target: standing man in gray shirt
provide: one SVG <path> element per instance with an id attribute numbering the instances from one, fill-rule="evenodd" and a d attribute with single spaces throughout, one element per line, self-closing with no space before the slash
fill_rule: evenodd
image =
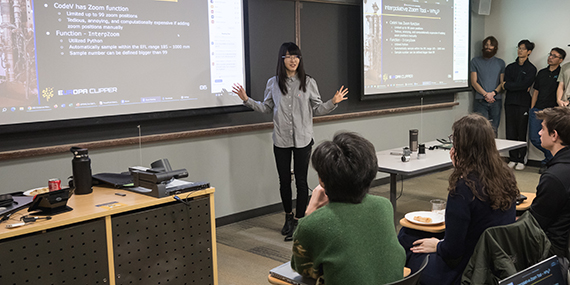
<path id="1" fill-rule="evenodd" d="M 502 107 L 502 95 L 498 93 L 501 91 L 501 85 L 504 79 L 505 67 L 505 63 L 502 59 L 495 57 L 498 49 L 498 42 L 495 37 L 489 36 L 482 41 L 482 56 L 475 57 L 471 61 L 471 70 L 470 75 L 471 83 L 475 91 L 473 111 L 482 115 L 490 121 L 495 132 L 496 137 L 499 125 Z"/>

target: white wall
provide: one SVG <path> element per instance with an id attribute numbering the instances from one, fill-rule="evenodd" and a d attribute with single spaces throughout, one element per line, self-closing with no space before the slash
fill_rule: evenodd
<path id="1" fill-rule="evenodd" d="M 156 159 L 168 158 L 173 168 L 186 168 L 190 172 L 189 180 L 209 181 L 216 189 L 215 196 L 216 218 L 281 202 L 278 193 L 278 180 L 272 150 L 271 130 L 248 133 L 146 144 L 139 150 L 138 146 L 119 147 L 100 150 L 90 150 L 93 173 L 127 171 L 129 166 L 140 164 L 140 158 L 142 154 L 142 164 L 147 166 Z M 339 130 L 356 131 L 372 141 L 378 150 L 396 147 L 408 144 L 408 130 L 414 128 L 420 129 L 420 139 L 428 141 L 446 137 L 450 134 L 452 122 L 468 113 L 469 93 L 464 93 L 457 95 L 458 106 L 442 110 L 436 110 L 324 123 L 315 125 L 315 143 L 331 138 Z M 72 153 L 4 161 L 0 161 L 0 194 L 47 185 L 47 179 L 56 177 L 65 181 L 71 174 Z M 314 187 L 317 183 L 316 174 L 312 168 L 309 172 L 309 184 Z"/>
<path id="2" fill-rule="evenodd" d="M 567 13 L 570 9 L 570 1 L 564 0 L 493 0 L 489 17 L 484 15 L 484 36 L 479 38 L 471 37 L 479 42 L 488 35 L 494 35 L 499 40 L 499 49 L 497 56 L 503 59 L 508 64 L 515 61 L 517 54 L 517 43 L 523 39 L 528 39 L 537 45 L 528 59 L 540 70 L 547 66 L 547 55 L 552 47 L 560 47 L 570 54 L 570 36 L 570 18 Z M 544 158 L 543 154 L 529 143 L 529 159 L 540 161 Z M 502 117 L 499 136 L 504 138 L 504 116 Z M 570 57 L 568 55 L 563 64 L 569 61 Z"/>

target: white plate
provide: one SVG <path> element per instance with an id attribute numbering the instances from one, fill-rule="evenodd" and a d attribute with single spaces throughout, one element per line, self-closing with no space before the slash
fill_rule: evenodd
<path id="1" fill-rule="evenodd" d="M 427 225 L 435 225 L 443 223 L 445 219 L 443 215 L 429 211 L 416 211 L 414 212 L 406 213 L 405 218 L 409 221 L 416 224 Z M 423 222 L 412 219 L 416 216 L 427 217 L 432 218 L 432 222 L 430 223 Z"/>
<path id="2" fill-rule="evenodd" d="M 49 192 L 49 188 L 47 187 L 39 187 L 37 188 L 31 189 L 24 192 L 23 194 L 26 196 L 34 196 L 38 194 L 45 193 Z"/>

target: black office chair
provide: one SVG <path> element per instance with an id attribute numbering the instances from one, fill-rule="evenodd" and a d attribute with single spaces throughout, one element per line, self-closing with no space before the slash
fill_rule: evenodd
<path id="1" fill-rule="evenodd" d="M 422 263 L 422 264 L 419 270 L 401 280 L 386 284 L 384 285 L 415 285 L 419 284 L 421 275 L 423 271 L 427 266 L 429 259 L 429 255 L 427 255 Z"/>

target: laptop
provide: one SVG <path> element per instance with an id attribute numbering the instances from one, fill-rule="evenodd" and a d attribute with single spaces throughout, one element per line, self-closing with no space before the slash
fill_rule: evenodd
<path id="1" fill-rule="evenodd" d="M 288 262 L 270 270 L 270 275 L 275 278 L 292 284 L 299 285 L 316 285 L 316 280 L 312 278 L 302 276 L 291 268 L 290 262 Z"/>
<path id="2" fill-rule="evenodd" d="M 565 285 L 565 283 L 560 266 L 558 257 L 555 255 L 538 263 L 507 278 L 499 281 L 499 285 L 525 285 L 529 284 L 538 285 Z"/>

